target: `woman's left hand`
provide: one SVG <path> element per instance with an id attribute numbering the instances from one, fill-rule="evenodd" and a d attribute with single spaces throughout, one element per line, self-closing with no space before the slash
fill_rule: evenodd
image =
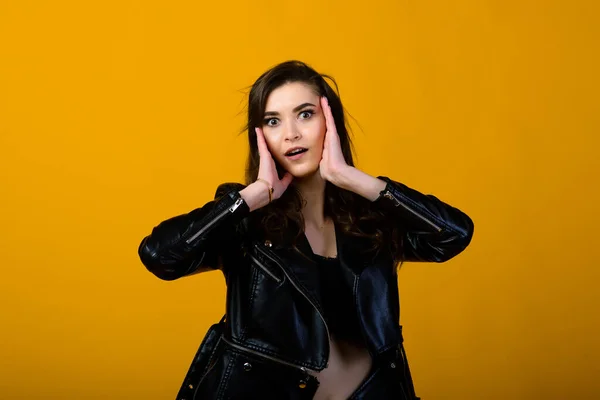
<path id="1" fill-rule="evenodd" d="M 332 183 L 337 185 L 336 181 L 339 176 L 349 167 L 345 161 L 335 123 L 327 98 L 324 95 L 321 99 L 321 107 L 325 117 L 326 125 L 326 131 L 324 140 L 322 158 L 320 162 L 320 174 L 322 178 Z"/>

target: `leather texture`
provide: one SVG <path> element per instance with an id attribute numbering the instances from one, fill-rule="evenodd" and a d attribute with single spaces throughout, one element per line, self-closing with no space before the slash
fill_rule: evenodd
<path id="1" fill-rule="evenodd" d="M 268 238 L 261 237 L 249 221 L 250 210 L 239 194 L 245 186 L 238 183 L 223 183 L 218 187 L 213 200 L 187 214 L 174 217 L 159 224 L 140 244 L 138 251 L 141 261 L 151 273 L 163 280 L 172 280 L 206 271 L 221 269 L 227 282 L 226 320 L 211 327 L 193 360 L 178 394 L 177 399 L 311 399 L 318 386 L 318 381 L 307 373 L 306 369 L 321 370 L 326 367 L 329 355 L 330 332 L 323 315 L 321 295 L 315 284 L 318 280 L 318 273 L 305 256 L 295 251 L 288 242 L 275 243 Z M 380 383 L 365 386 L 364 392 L 356 393 L 356 399 L 380 399 L 378 392 L 389 390 L 386 399 L 416 399 L 403 346 L 396 270 L 393 266 L 395 255 L 385 251 L 367 255 L 362 251 L 367 245 L 364 239 L 348 235 L 336 226 L 336 242 L 345 282 L 350 282 L 363 338 L 378 370 L 372 380 Z M 470 243 L 474 228 L 472 220 L 466 214 L 431 195 L 426 195 L 384 176 L 379 176 L 387 185 L 372 206 L 380 210 L 401 228 L 403 245 L 401 257 L 404 261 L 444 263 L 462 252 Z M 304 234 L 297 245 L 303 254 L 311 254 L 310 244 Z"/>

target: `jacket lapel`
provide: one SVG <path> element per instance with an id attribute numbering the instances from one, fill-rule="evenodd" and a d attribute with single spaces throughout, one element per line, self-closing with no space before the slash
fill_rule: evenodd
<path id="1" fill-rule="evenodd" d="M 289 236 L 284 243 L 273 246 L 274 253 L 279 256 L 282 266 L 301 287 L 302 290 L 310 294 L 313 300 L 316 300 L 320 304 L 318 266 L 313 260 L 313 251 L 306 236 L 303 232 L 298 239 L 296 245 L 302 254 L 294 250 L 291 244 L 293 239 Z M 337 250 L 337 254 L 342 266 L 354 275 L 360 275 L 365 267 L 368 265 L 368 260 L 361 252 L 368 243 L 365 243 L 365 239 L 345 234 L 339 226 L 335 224 L 335 230 Z"/>

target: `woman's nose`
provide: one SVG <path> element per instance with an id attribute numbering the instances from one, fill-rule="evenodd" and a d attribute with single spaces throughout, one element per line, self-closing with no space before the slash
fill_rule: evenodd
<path id="1" fill-rule="evenodd" d="M 294 124 L 290 122 L 290 123 L 286 124 L 285 127 L 284 137 L 286 140 L 295 141 L 301 138 L 301 134 L 299 130 Z"/>

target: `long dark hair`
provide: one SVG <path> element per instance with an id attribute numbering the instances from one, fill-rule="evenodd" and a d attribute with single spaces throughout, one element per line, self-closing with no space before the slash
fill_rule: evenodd
<path id="1" fill-rule="evenodd" d="M 331 108 L 345 161 L 350 166 L 354 166 L 353 155 L 353 147 L 349 134 L 350 129 L 347 123 L 337 84 L 331 76 L 319 73 L 301 61 L 292 60 L 278 64 L 262 74 L 251 87 L 248 96 L 247 123 L 242 132 L 247 132 L 249 143 L 249 154 L 247 160 L 244 183 L 248 185 L 256 181 L 259 169 L 259 156 L 255 127 L 262 127 L 266 104 L 268 97 L 272 91 L 287 83 L 300 82 L 307 84 L 320 96 L 326 96 Z M 326 182 L 325 189 L 325 215 L 330 217 L 342 228 L 343 232 L 369 240 L 372 245 L 366 252 L 379 251 L 387 244 L 394 255 L 398 254 L 399 244 L 397 230 L 389 222 L 382 213 L 372 209 L 369 201 L 361 196 Z M 304 199 L 292 183 L 278 200 L 252 213 L 253 218 L 258 218 L 258 224 L 264 236 L 274 241 L 282 240 L 291 230 L 293 234 L 293 248 L 298 251 L 296 244 L 304 229 L 304 219 L 301 212 Z M 275 161 L 280 180 L 286 171 Z M 332 82 L 336 90 L 331 87 L 327 80 Z"/>

